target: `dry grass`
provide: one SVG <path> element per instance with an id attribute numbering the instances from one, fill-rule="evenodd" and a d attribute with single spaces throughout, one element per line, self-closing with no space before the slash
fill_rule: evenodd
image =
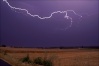
<path id="1" fill-rule="evenodd" d="M 99 49 L 38 49 L 34 48 L 36 49 L 32 48 L 13 48 L 5 47 L 7 48 L 0 47 L 1 52 L 2 51 L 6 51 L 8 55 L 16 59 L 19 59 L 25 57 L 28 53 L 31 60 L 32 60 L 37 57 L 43 57 L 41 58 L 51 59 L 53 62 L 54 66 L 99 66 Z"/>

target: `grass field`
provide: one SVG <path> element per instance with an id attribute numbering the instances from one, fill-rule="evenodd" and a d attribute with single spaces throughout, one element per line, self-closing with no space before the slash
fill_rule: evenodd
<path id="1" fill-rule="evenodd" d="M 7 59 L 5 58 L 7 57 L 3 58 L 4 56 L 3 57 L 2 53 L 6 53 L 5 57 L 6 56 L 11 56 L 9 57 L 16 59 L 14 60 L 18 60 L 15 62 L 17 62 L 22 58 L 28 55 L 26 54 L 28 54 L 30 59 L 32 60 L 38 57 L 42 57 L 44 59 L 49 59 L 53 62 L 53 66 L 99 66 L 99 49 L 83 49 L 85 48 L 81 49 L 82 48 L 76 49 L 44 49 L 30 48 L 16 48 L 4 47 L 0 47 L 0 55 L 1 53 L 0 58 Z M 33 66 L 35 65 L 31 65 L 29 66 Z"/>

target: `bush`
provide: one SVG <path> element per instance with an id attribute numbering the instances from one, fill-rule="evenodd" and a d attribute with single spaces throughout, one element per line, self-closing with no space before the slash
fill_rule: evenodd
<path id="1" fill-rule="evenodd" d="M 35 59 L 34 58 L 34 63 L 42 65 L 43 63 L 42 64 L 42 59 L 43 58 L 39 57 Z"/>
<path id="2" fill-rule="evenodd" d="M 52 66 L 52 62 L 49 60 L 44 60 L 43 63 L 44 66 Z"/>
<path id="3" fill-rule="evenodd" d="M 41 57 L 37 57 L 39 58 L 34 59 L 34 63 L 37 64 L 47 66 L 52 66 L 52 62 L 49 60 L 45 60 L 44 58 L 44 61 Z"/>
<path id="4" fill-rule="evenodd" d="M 31 60 L 29 59 L 29 55 L 28 55 L 20 60 L 23 62 L 31 63 Z"/>

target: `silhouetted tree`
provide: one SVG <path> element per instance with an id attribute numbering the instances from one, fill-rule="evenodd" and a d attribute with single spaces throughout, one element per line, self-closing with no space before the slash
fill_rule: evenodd
<path id="1" fill-rule="evenodd" d="M 1 45 L 1 47 L 6 47 L 6 45 Z"/>

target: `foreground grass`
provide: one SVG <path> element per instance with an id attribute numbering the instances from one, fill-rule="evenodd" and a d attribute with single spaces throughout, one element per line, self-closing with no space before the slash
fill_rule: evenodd
<path id="1" fill-rule="evenodd" d="M 45 50 L 39 49 L 26 49 L 26 51 L 24 47 L 23 50 L 21 47 L 20 50 L 17 48 L 13 49 L 15 48 L 11 48 L 7 49 L 1 49 L 5 51 L 7 50 L 7 56 L 5 52 L 2 56 L 2 54 L 0 54 L 0 57 L 7 60 L 7 61 L 11 61 L 9 62 L 14 66 L 45 66 L 41 64 L 43 63 L 40 64 L 42 65 L 40 65 L 33 63 L 29 65 L 28 63 L 23 63 L 19 61 L 20 59 L 26 57 L 28 53 L 29 55 L 29 59 L 33 61 L 34 59 L 35 61 L 35 58 L 41 57 L 43 59 L 51 60 L 53 62 L 53 66 L 99 66 L 99 49 L 63 49 L 65 50 L 56 49 L 52 50 L 54 49 L 43 49 Z M 9 58 L 11 57 L 14 59 Z M 14 49 L 13 51 L 11 50 Z"/>
<path id="2" fill-rule="evenodd" d="M 12 66 L 39 66 L 39 65 L 32 63 L 34 64 L 30 64 L 26 62 L 25 63 L 21 61 L 20 60 L 13 57 L 7 54 L 1 53 L 0 54 L 0 59 L 1 59 L 7 62 L 8 63 Z"/>
<path id="3" fill-rule="evenodd" d="M 0 53 L 0 59 L 1 59 L 5 61 L 11 65 L 14 66 L 24 66 L 22 65 L 21 64 L 17 59 L 15 59 L 8 55 L 3 55 L 5 54 Z"/>

